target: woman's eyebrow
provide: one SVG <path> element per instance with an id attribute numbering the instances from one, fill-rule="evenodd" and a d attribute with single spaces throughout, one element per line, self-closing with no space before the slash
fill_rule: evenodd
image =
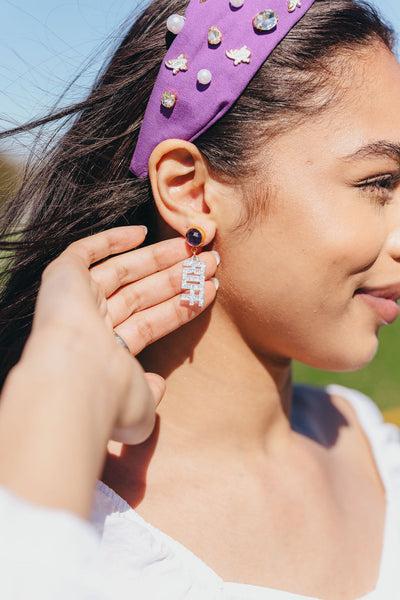
<path id="1" fill-rule="evenodd" d="M 382 140 L 365 145 L 349 155 L 342 158 L 345 162 L 371 158 L 377 158 L 388 157 L 394 160 L 400 164 L 400 143 L 395 143 L 383 140 Z"/>

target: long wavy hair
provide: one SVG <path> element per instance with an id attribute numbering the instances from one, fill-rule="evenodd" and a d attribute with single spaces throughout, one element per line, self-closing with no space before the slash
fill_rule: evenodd
<path id="1" fill-rule="evenodd" d="M 188 0 L 155 0 L 135 20 L 116 51 L 100 73 L 86 100 L 21 127 L 0 134 L 0 138 L 55 122 L 64 133 L 29 169 L 19 191 L 3 208 L 0 220 L 1 283 L 0 308 L 0 386 L 11 368 L 18 360 L 30 330 L 35 301 L 43 268 L 74 240 L 114 226 L 141 223 L 149 228 L 148 244 L 157 239 L 156 213 L 148 178 L 139 179 L 129 173 L 129 165 L 137 140 L 145 109 L 161 63 L 173 36 L 166 32 L 166 20 L 171 13 L 184 13 Z M 393 48 L 393 33 L 369 4 L 349 0 L 316 0 L 312 7 L 276 48 L 226 115 L 195 141 L 216 177 L 242 187 L 244 191 L 243 221 L 248 227 L 261 211 L 269 178 L 255 168 L 261 146 L 265 149 L 274 137 L 323 110 L 335 100 L 338 79 L 354 53 L 377 43 Z"/>

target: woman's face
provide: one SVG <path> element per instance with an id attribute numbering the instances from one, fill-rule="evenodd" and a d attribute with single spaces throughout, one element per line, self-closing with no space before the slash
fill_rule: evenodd
<path id="1" fill-rule="evenodd" d="M 400 66 L 388 50 L 376 46 L 355 60 L 349 69 L 349 80 L 342 81 L 346 88 L 338 104 L 300 127 L 276 139 L 269 147 L 265 165 L 265 180 L 271 190 L 268 210 L 248 237 L 239 237 L 235 247 L 235 236 L 224 235 L 224 227 L 230 227 L 229 218 L 219 229 L 219 247 L 223 268 L 218 276 L 220 280 L 219 303 L 235 320 L 247 340 L 257 351 L 278 359 L 291 357 L 319 368 L 338 370 L 349 370 L 362 367 L 370 361 L 377 349 L 377 332 L 381 326 L 393 320 L 399 310 L 394 300 L 400 297 L 400 185 L 396 185 L 400 177 Z"/>

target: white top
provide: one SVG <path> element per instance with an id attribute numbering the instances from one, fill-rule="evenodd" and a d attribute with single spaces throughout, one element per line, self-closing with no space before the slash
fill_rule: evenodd
<path id="1" fill-rule="evenodd" d="M 251 585 L 226 582 L 200 559 L 181 544 L 145 521 L 121 498 L 104 484 L 100 482 L 97 487 L 93 520 L 102 537 L 102 548 L 110 563 L 110 572 L 125 580 L 141 600 L 319 600 L 307 596 Z M 327 392 L 345 397 L 352 405 L 368 438 L 386 491 L 387 505 L 383 551 L 378 582 L 375 591 L 363 596 L 364 600 L 400 600 L 400 430 L 394 425 L 384 423 L 380 411 L 372 401 L 361 393 L 340 386 L 332 385 L 327 387 Z"/>
<path id="2" fill-rule="evenodd" d="M 126 502 L 100 481 L 95 493 L 92 521 L 94 528 L 84 521 L 66 512 L 41 508 L 23 501 L 0 487 L 0 598 L 10 600 L 54 600 L 199 600 L 319 600 L 310 597 L 258 586 L 225 582 L 222 578 L 184 546 L 142 519 Z M 400 600 L 400 431 L 395 425 L 384 424 L 381 414 L 373 402 L 361 393 L 334 385 L 328 386 L 327 391 L 345 397 L 353 406 L 369 440 L 386 491 L 387 505 L 383 550 L 378 581 L 375 590 L 364 596 L 362 600 Z"/>
<path id="3" fill-rule="evenodd" d="M 102 593 L 102 588 L 97 588 L 99 570 L 94 558 L 98 552 L 99 544 L 98 536 L 89 523 L 66 511 L 53 510 L 28 503 L 0 486 L 0 600 L 89 600 L 112 600 L 112 595 Z"/>

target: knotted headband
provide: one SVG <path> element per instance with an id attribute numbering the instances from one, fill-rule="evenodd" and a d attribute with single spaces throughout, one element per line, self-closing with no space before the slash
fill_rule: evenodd
<path id="1" fill-rule="evenodd" d="M 230 0 L 191 0 L 186 10 L 184 25 L 173 41 L 163 61 L 147 106 L 130 168 L 138 177 L 146 177 L 148 172 L 148 162 L 153 149 L 162 141 L 172 138 L 193 141 L 225 114 L 237 99 L 273 50 L 316 0 Z"/>

